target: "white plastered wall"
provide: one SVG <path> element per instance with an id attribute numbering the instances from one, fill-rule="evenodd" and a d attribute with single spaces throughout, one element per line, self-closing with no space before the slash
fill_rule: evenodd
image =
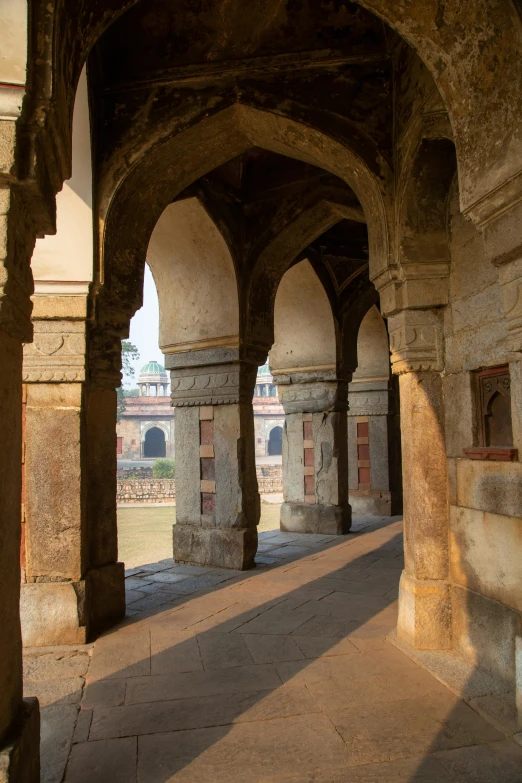
<path id="1" fill-rule="evenodd" d="M 57 194 L 57 233 L 37 240 L 31 264 L 35 281 L 35 294 L 80 294 L 87 293 L 89 284 L 93 279 L 92 169 L 89 113 L 86 72 L 84 67 L 78 84 L 73 117 L 72 152 L 72 177 L 64 183 L 62 191 Z"/>
<path id="2" fill-rule="evenodd" d="M 147 260 L 153 275 L 158 292 L 160 315 L 160 346 L 163 353 L 226 346 L 237 346 L 239 342 L 239 312 L 237 286 L 234 265 L 230 252 L 220 232 L 198 199 L 190 198 L 169 205 L 161 215 L 151 236 L 147 253 Z"/>
<path id="3" fill-rule="evenodd" d="M 357 349 L 358 367 L 353 376 L 354 383 L 361 380 L 368 381 L 372 380 L 379 381 L 388 379 L 390 371 L 389 347 L 387 331 L 382 317 L 377 307 L 373 305 L 367 313 L 360 324 L 357 342 Z"/>
<path id="4" fill-rule="evenodd" d="M 309 369 L 336 369 L 336 338 L 332 311 L 326 292 L 308 260 L 304 260 L 289 269 L 283 277 L 278 289 L 275 302 L 274 324 L 275 340 L 270 353 L 270 366 L 272 373 L 297 368 L 304 370 Z"/>

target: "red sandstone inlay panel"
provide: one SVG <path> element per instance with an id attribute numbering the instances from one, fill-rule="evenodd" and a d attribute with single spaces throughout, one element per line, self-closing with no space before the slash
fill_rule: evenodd
<path id="1" fill-rule="evenodd" d="M 216 498 L 215 491 L 215 468 L 214 439 L 213 406 L 200 406 L 200 464 L 201 520 L 202 524 L 213 524 L 215 517 Z"/>
<path id="2" fill-rule="evenodd" d="M 213 445 L 214 441 L 214 424 L 213 420 L 204 420 L 200 422 L 200 445 Z"/>

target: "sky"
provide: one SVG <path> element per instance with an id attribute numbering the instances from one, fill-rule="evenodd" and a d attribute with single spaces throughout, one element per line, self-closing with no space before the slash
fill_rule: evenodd
<path id="1" fill-rule="evenodd" d="M 136 372 L 134 378 L 124 377 L 124 388 L 130 388 L 136 387 L 138 374 L 142 367 L 150 361 L 156 360 L 164 367 L 164 357 L 158 345 L 159 337 L 159 308 L 156 287 L 149 266 L 145 265 L 145 273 L 143 307 L 137 311 L 131 321 L 129 339 L 138 349 L 141 358 L 132 364 Z"/>

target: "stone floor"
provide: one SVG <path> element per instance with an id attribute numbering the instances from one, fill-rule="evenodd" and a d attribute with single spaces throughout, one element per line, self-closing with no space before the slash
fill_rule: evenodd
<path id="1" fill-rule="evenodd" d="M 343 537 L 293 535 L 271 530 L 260 534 L 258 569 L 244 573 L 176 565 L 169 559 L 128 571 L 128 616 L 124 623 L 98 640 L 92 648 L 34 651 L 26 657 L 27 688 L 44 699 L 43 718 L 44 783 L 83 783 L 420 783 L 522 783 L 522 750 L 417 664 L 385 640 L 396 623 L 397 584 L 402 566 L 402 536 L 400 519 L 357 520 L 354 533 Z"/>

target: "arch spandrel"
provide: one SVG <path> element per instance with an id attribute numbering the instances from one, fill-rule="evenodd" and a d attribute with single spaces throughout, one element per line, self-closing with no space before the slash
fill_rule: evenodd
<path id="1" fill-rule="evenodd" d="M 102 207 L 102 216 L 105 285 L 113 296 L 128 303 L 136 309 L 140 301 L 138 268 L 142 268 L 149 238 L 162 211 L 179 193 L 200 177 L 253 146 L 259 146 L 318 166 L 345 180 L 358 197 L 368 223 L 371 268 L 373 273 L 386 269 L 390 255 L 392 224 L 391 215 L 391 201 L 385 187 L 352 150 L 318 130 L 270 113 L 237 104 L 224 110 L 157 146 L 131 169 L 108 204 Z M 125 227 L 134 226 L 130 233 Z"/>
<path id="2" fill-rule="evenodd" d="M 455 132 L 461 181 L 461 206 L 477 220 L 486 219 L 492 210 L 498 211 L 516 199 L 522 187 L 520 165 L 522 145 L 522 71 L 521 67 L 522 27 L 520 16 L 511 0 L 448 1 L 443 7 L 435 0 L 421 0 L 393 2 L 389 0 L 357 0 L 358 4 L 382 19 L 412 46 L 429 69 L 444 99 Z M 114 0 L 83 0 L 72 15 L 63 0 L 52 7 L 42 1 L 33 4 L 29 83 L 31 98 L 37 112 L 47 100 L 48 127 L 59 128 L 66 146 L 78 78 L 88 55 L 103 33 L 127 11 L 137 4 L 136 0 L 119 3 Z M 491 205 L 486 196 L 496 190 Z"/>

